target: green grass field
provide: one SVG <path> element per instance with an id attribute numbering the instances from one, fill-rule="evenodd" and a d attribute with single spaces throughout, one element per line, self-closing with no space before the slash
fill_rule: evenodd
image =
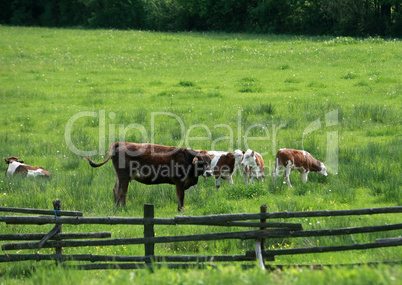
<path id="1" fill-rule="evenodd" d="M 197 191 L 192 188 L 186 191 L 184 216 L 229 213 L 257 213 L 261 204 L 267 204 L 269 212 L 282 211 L 332 210 L 401 205 L 401 136 L 402 46 L 400 40 L 373 38 L 361 39 L 349 38 L 203 33 L 162 33 L 139 31 L 86 30 L 0 27 L 0 153 L 2 157 L 17 156 L 29 164 L 44 167 L 52 173 L 52 180 L 7 178 L 2 174 L 0 181 L 0 206 L 50 209 L 54 198 L 61 198 L 63 209 L 83 211 L 85 216 L 109 216 L 142 217 L 144 203 L 154 203 L 156 217 L 173 217 L 178 214 L 174 187 L 169 185 L 148 186 L 132 182 L 129 188 L 126 207 L 115 210 L 113 202 L 114 171 L 111 162 L 98 169 L 91 168 L 83 157 L 90 154 L 95 162 L 102 161 L 113 141 L 147 142 L 184 147 L 230 151 L 251 148 L 262 154 L 266 165 L 266 181 L 246 187 L 240 174 L 234 176 L 235 186 L 229 186 L 226 180 L 216 193 L 213 179 L 200 179 Z M 395 284 L 402 279 L 402 266 L 356 267 L 334 267 L 319 271 L 305 269 L 290 269 L 269 273 L 253 270 L 243 271 L 237 266 L 206 270 L 158 270 L 152 274 L 146 270 L 83 272 L 58 268 L 50 270 L 48 262 L 0 263 L 0 284 L 41 284 L 45 283 L 78 284 L 118 284 L 129 281 L 136 284 L 189 284 L 197 280 L 201 283 L 237 284 L 271 282 L 286 284 Z M 329 175 L 326 179 L 311 172 L 308 184 L 303 184 L 298 173 L 291 174 L 292 190 L 283 184 L 282 176 L 273 186 L 271 177 L 276 151 L 284 147 L 308 150 L 315 158 L 327 163 Z M 402 248 L 387 248 L 374 250 L 278 257 L 272 264 L 346 264 L 401 260 Z M 211 242 L 163 244 L 156 246 L 155 254 L 240 254 L 253 248 L 253 241 L 220 241 Z M 335 237 L 270 240 L 267 246 L 275 248 L 373 242 L 377 238 L 396 237 L 402 232 L 388 232 Z M 285 221 L 302 223 L 305 229 L 375 225 L 402 222 L 399 214 L 346 218 L 289 219 Z M 142 227 L 84 225 L 62 227 L 65 232 L 111 231 L 113 238 L 143 236 Z M 64 249 L 67 254 L 91 253 L 99 254 L 144 255 L 142 245 Z M 189 226 L 166 227 L 155 226 L 157 236 L 208 232 L 212 229 Z M 48 232 L 52 226 L 7 226 L 0 223 L 0 233 Z M 220 228 L 211 228 L 215 231 L 227 231 Z M 44 248 L 41 253 L 51 253 Z"/>

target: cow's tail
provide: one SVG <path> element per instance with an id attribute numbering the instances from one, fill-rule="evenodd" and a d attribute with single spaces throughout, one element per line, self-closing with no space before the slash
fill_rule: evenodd
<path id="1" fill-rule="evenodd" d="M 117 143 L 115 143 L 110 146 L 109 153 L 108 157 L 104 161 L 100 163 L 96 163 L 92 161 L 90 157 L 86 157 L 86 158 L 91 166 L 94 167 L 99 167 L 103 165 L 108 162 L 115 150 L 116 144 Z"/>

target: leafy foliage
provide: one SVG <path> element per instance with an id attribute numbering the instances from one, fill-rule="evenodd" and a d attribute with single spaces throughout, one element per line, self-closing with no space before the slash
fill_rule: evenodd
<path id="1" fill-rule="evenodd" d="M 166 31 L 201 30 L 239 32 L 317 34 L 327 34 L 361 36 L 372 35 L 384 35 L 401 36 L 402 16 L 400 1 L 350 0 L 303 0 L 299 1 L 289 0 L 282 1 L 270 0 L 216 0 L 195 1 L 177 0 L 63 0 L 56 1 L 50 0 L 3 0 L 0 5 L 0 23 L 16 25 L 55 26 L 83 26 L 95 28 L 144 29 Z"/>

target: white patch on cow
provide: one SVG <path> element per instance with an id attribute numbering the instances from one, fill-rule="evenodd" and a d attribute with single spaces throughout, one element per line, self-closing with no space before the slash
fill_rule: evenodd
<path id="1" fill-rule="evenodd" d="M 240 167 L 241 162 L 243 159 L 243 152 L 240 150 L 238 149 L 234 151 L 235 163 L 235 167 L 236 169 L 239 165 Z"/>
<path id="2" fill-rule="evenodd" d="M 221 157 L 224 153 L 218 154 L 210 154 L 210 152 L 207 152 L 211 155 L 215 155 L 212 160 L 211 163 L 210 169 L 211 168 L 213 170 L 217 164 Z"/>
<path id="3" fill-rule="evenodd" d="M 228 153 L 229 152 L 219 151 L 208 151 L 208 154 L 211 156 L 220 156 Z"/>
<path id="4" fill-rule="evenodd" d="M 302 174 L 301 172 L 301 177 L 303 182 L 306 183 L 308 179 L 308 173 L 310 172 L 303 172 Z"/>
<path id="5" fill-rule="evenodd" d="M 328 176 L 327 171 L 326 173 L 326 168 L 324 164 L 325 163 L 321 163 L 321 171 L 318 173 L 326 177 Z"/>
<path id="6" fill-rule="evenodd" d="M 302 150 L 304 151 L 302 151 L 305 158 L 306 158 L 306 151 Z"/>
<path id="7" fill-rule="evenodd" d="M 245 153 L 243 157 L 242 163 L 241 163 L 242 165 L 252 167 L 257 165 L 255 155 L 253 155 L 253 151 L 250 149 L 248 149 Z"/>
<path id="8" fill-rule="evenodd" d="M 12 162 L 12 163 L 8 165 L 7 173 L 7 177 L 10 177 L 14 175 L 17 168 L 21 165 L 23 165 L 22 163 L 15 161 Z"/>
<path id="9" fill-rule="evenodd" d="M 203 174 L 204 177 L 208 177 L 213 175 L 213 174 L 212 170 L 206 170 Z"/>
<path id="10" fill-rule="evenodd" d="M 260 166 L 257 162 L 257 155 L 261 157 L 262 160 L 262 156 L 257 152 L 255 152 L 250 149 L 248 149 L 245 153 L 242 161 L 241 164 L 243 167 L 243 175 L 245 184 L 247 184 L 247 175 L 251 176 L 250 177 L 250 183 L 253 183 L 256 179 L 259 180 L 264 181 L 264 176 L 262 172 L 261 171 Z"/>
<path id="11" fill-rule="evenodd" d="M 286 176 L 289 176 L 292 169 L 294 165 L 293 165 L 291 160 L 289 160 L 286 162 L 285 171 Z"/>
<path id="12" fill-rule="evenodd" d="M 38 169 L 36 170 L 28 170 L 27 176 L 29 177 L 44 176 L 46 175 L 44 174 L 42 169 Z"/>

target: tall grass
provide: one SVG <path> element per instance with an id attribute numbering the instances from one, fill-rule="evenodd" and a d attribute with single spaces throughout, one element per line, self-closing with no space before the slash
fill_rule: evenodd
<path id="1" fill-rule="evenodd" d="M 134 182 L 129 185 L 126 208 L 114 209 L 112 190 L 116 180 L 111 162 L 99 168 L 91 168 L 83 157 L 74 153 L 65 141 L 66 125 L 79 112 L 93 112 L 96 116 L 85 116 L 76 120 L 72 126 L 71 139 L 75 147 L 84 151 L 96 150 L 95 161 L 104 161 L 110 144 L 117 140 L 177 145 L 190 138 L 188 146 L 195 149 L 233 150 L 251 148 L 263 154 L 266 167 L 266 182 L 245 186 L 239 173 L 234 174 L 234 187 L 224 181 L 216 193 L 213 179 L 199 179 L 198 191 L 192 188 L 186 191 L 184 215 L 201 215 L 227 213 L 258 212 L 261 204 L 267 204 L 269 212 L 282 211 L 330 210 L 401 205 L 400 97 L 402 72 L 400 66 L 401 41 L 363 39 L 359 40 L 338 38 L 206 33 L 158 33 L 142 31 L 83 30 L 0 27 L 0 152 L 3 157 L 18 156 L 29 164 L 46 168 L 53 174 L 50 180 L 40 180 L 1 177 L 0 182 L 0 205 L 15 207 L 51 208 L 51 200 L 62 199 L 62 209 L 83 211 L 86 216 L 143 216 L 143 203 L 154 203 L 157 217 L 172 217 L 177 214 L 175 189 L 170 185 L 149 186 Z M 348 282 L 346 276 L 356 274 L 356 283 L 364 283 L 369 277 L 389 283 L 400 275 L 401 267 L 331 269 L 320 272 L 289 270 L 271 275 L 253 271 L 242 271 L 234 267 L 205 271 L 158 271 L 150 277 L 146 271 L 134 272 L 106 271 L 93 274 L 60 269 L 32 271 L 33 263 L 8 265 L 0 264 L 0 282 L 19 283 L 52 282 L 59 274 L 64 283 L 84 283 L 93 278 L 101 283 L 115 283 L 128 277 L 143 285 L 166 274 L 165 283 L 181 276 L 182 280 L 217 280 L 230 283 L 273 280 L 281 282 L 320 283 L 325 280 L 341 283 Z M 303 184 L 298 173 L 293 172 L 290 178 L 294 188 L 288 189 L 281 176 L 274 187 L 271 179 L 276 151 L 284 147 L 308 150 L 316 159 L 325 162 L 330 131 L 338 135 L 338 171 L 325 178 L 310 172 L 308 184 Z M 333 254 L 279 257 L 274 263 L 360 263 L 381 260 L 397 260 L 401 254 L 400 248 Z M 213 253 L 240 254 L 253 248 L 253 241 L 224 241 L 213 243 L 177 243 L 175 248 L 164 245 L 156 247 L 160 255 L 184 252 L 199 254 Z M 359 226 L 363 223 L 376 225 L 399 222 L 398 215 L 380 215 L 358 219 L 298 219 L 288 221 L 302 223 L 305 229 Z M 269 240 L 267 246 L 281 247 L 372 241 L 376 238 L 396 236 L 394 231 L 363 236 L 348 236 L 341 238 Z M 66 226 L 65 232 L 112 231 L 114 237 L 140 237 L 143 230 L 138 227 L 89 226 L 84 227 Z M 143 254 L 143 248 L 138 246 L 79 249 L 68 249 L 68 253 L 89 253 Z M 210 227 L 156 227 L 157 236 L 209 232 Z M 47 232 L 49 228 L 23 226 L 11 227 L 0 224 L 0 232 Z M 228 230 L 223 228 L 213 228 L 217 231 Z"/>

